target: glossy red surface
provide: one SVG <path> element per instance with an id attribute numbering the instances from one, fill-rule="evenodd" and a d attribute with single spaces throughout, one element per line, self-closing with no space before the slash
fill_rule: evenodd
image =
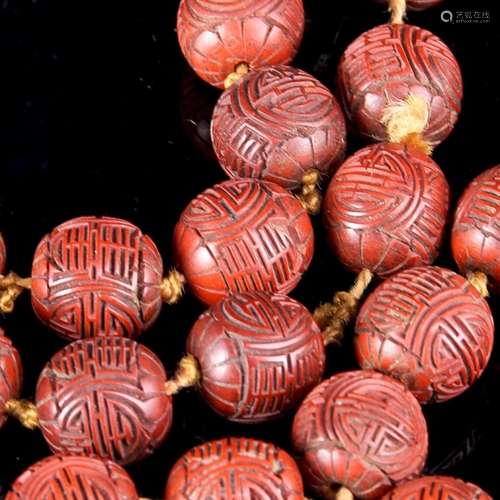
<path id="1" fill-rule="evenodd" d="M 206 443 L 192 449 L 179 459 L 171 471 L 165 490 L 165 499 L 174 500 L 191 499 L 189 500 L 224 499 L 271 499 L 304 500 L 302 480 L 297 465 L 287 453 L 271 444 L 252 439 L 242 438 L 227 438 Z"/>
<path id="2" fill-rule="evenodd" d="M 230 177 L 253 177 L 271 181 L 291 189 L 299 187 L 306 172 L 314 168 L 326 177 L 343 158 L 346 144 L 346 129 L 343 114 L 336 100 L 328 89 L 312 76 L 298 69 L 286 66 L 272 66 L 253 71 L 224 92 L 215 107 L 211 126 L 212 142 L 220 164 Z"/>
<path id="3" fill-rule="evenodd" d="M 408 387 L 420 402 L 442 402 L 457 396 L 477 380 L 487 365 L 493 348 L 494 334 L 494 323 L 488 304 L 468 281 L 456 273 L 442 268 L 429 266 L 410 269 L 397 274 L 382 283 L 365 301 L 358 314 L 355 330 L 355 353 L 361 368 L 379 370 L 398 379 Z"/>
<path id="4" fill-rule="evenodd" d="M 459 200 L 454 219 L 451 242 L 454 259 L 462 272 L 466 273 L 470 271 L 481 271 L 488 274 L 490 289 L 500 294 L 500 164 L 484 172 L 471 182 Z"/>
<path id="5" fill-rule="evenodd" d="M 162 443 L 171 426 L 172 418 L 172 404 L 164 389 L 166 375 L 160 360 L 147 348 L 129 339 L 123 338 L 104 338 L 100 337 L 73 342 L 53 356 L 40 375 L 36 391 L 36 399 L 41 429 L 46 440 L 54 453 L 65 453 L 108 458 L 120 464 L 132 463 L 146 456 Z"/>
<path id="6" fill-rule="evenodd" d="M 310 218 L 300 203 L 290 192 L 275 184 L 251 179 L 235 179 L 218 184 L 202 193 L 189 203 L 176 226 L 173 239 L 175 256 L 180 269 L 186 277 L 191 291 L 202 301 L 207 304 L 215 303 L 228 294 L 252 290 L 286 294 L 294 288 L 311 262 L 314 248 L 314 236 Z"/>
<path id="7" fill-rule="evenodd" d="M 274 64 L 285 64 L 291 61 L 299 48 L 304 28 L 304 9 L 302 0 L 181 0 L 177 17 L 177 33 L 181 49 L 189 64 L 200 77 L 212 85 L 223 88 L 225 78 L 235 70 L 235 66 L 242 62 L 248 63 L 251 69 Z"/>
<path id="8" fill-rule="evenodd" d="M 232 420 L 242 422 L 258 422 L 274 418 L 295 407 L 313 387 L 321 381 L 325 363 L 325 354 L 321 333 L 311 314 L 303 305 L 288 297 L 279 295 L 272 296 L 261 292 L 248 292 L 230 296 L 218 302 L 202 315 L 194 325 L 187 341 L 187 351 L 196 357 L 201 367 L 201 391 L 204 399 L 215 411 Z"/>
<path id="9" fill-rule="evenodd" d="M 292 441 L 295 449 L 301 457 L 301 468 L 305 482 L 317 492 L 326 496 L 335 485 L 341 484 L 347 487 L 357 499 L 377 499 L 396 484 L 413 478 L 419 475 L 425 463 L 428 448 L 426 423 L 418 402 L 402 384 L 389 377 L 376 372 L 359 370 L 337 374 L 319 385 L 306 397 L 295 417 L 292 430 Z"/>
<path id="10" fill-rule="evenodd" d="M 113 336 L 136 337 L 153 323 L 161 309 L 160 284 L 163 270 L 162 261 L 155 244 L 134 225 L 124 220 L 105 217 L 82 217 L 62 223 L 42 239 L 35 252 L 32 268 L 32 304 L 35 312 L 42 322 L 68 340 L 99 336 Z"/>
<path id="11" fill-rule="evenodd" d="M 7 417 L 4 408 L 5 403 L 10 399 L 18 397 L 21 390 L 23 379 L 23 373 L 21 360 L 18 352 L 8 337 L 5 336 L 2 328 L 0 328 L 0 427 L 4 424 Z"/>
<path id="12" fill-rule="evenodd" d="M 32 465 L 16 479 L 7 495 L 5 500 L 91 500 L 138 500 L 139 498 L 133 482 L 125 470 L 113 462 L 94 458 L 63 455 L 54 455 L 46 458 Z"/>
<path id="13" fill-rule="evenodd" d="M 433 146 L 443 141 L 452 130 L 460 112 L 463 89 L 461 71 L 455 58 L 448 47 L 437 37 L 424 29 L 406 24 L 399 25 L 385 24 L 376 27 L 364 33 L 351 43 L 342 56 L 337 73 L 338 87 L 344 109 L 355 130 L 378 141 L 387 140 L 387 135 L 381 119 L 386 106 L 403 100 L 411 93 L 422 96 L 427 102 L 429 110 L 429 123 L 422 136 Z"/>
<path id="14" fill-rule="evenodd" d="M 0 274 L 2 274 L 5 272 L 6 260 L 7 259 L 6 250 L 5 244 L 1 232 L 0 235 Z"/>
<path id="15" fill-rule="evenodd" d="M 380 276 L 385 277 L 406 268 L 433 263 L 437 255 L 446 221 L 449 202 L 449 188 L 443 173 L 433 160 L 417 150 L 394 144 L 383 143 L 365 147 L 347 159 L 333 177 L 325 195 L 323 212 L 329 243 L 337 258 L 352 271 L 357 272 L 366 267 Z"/>

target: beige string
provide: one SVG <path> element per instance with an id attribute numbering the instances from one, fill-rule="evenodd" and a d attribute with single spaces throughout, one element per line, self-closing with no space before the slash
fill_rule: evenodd
<path id="1" fill-rule="evenodd" d="M 0 312 L 5 313 L 9 313 L 13 311 L 15 302 L 18 296 L 26 289 L 31 289 L 31 278 L 20 278 L 15 272 L 11 272 L 5 276 L 0 275 Z"/>
<path id="2" fill-rule="evenodd" d="M 344 486 L 337 487 L 329 486 L 324 486 L 321 491 L 321 496 L 327 500 L 354 500 L 354 495 L 349 489 Z"/>
<path id="3" fill-rule="evenodd" d="M 201 377 L 200 368 L 198 362 L 195 357 L 190 354 L 188 354 L 180 360 L 179 364 L 174 377 L 165 383 L 165 392 L 169 395 L 173 395 L 179 392 L 181 389 L 194 386 L 198 383 Z"/>
<path id="4" fill-rule="evenodd" d="M 19 399 L 8 399 L 5 404 L 5 411 L 11 416 L 19 420 L 24 427 L 33 430 L 38 427 L 39 423 L 37 408 L 35 404 L 27 400 Z"/>
<path id="5" fill-rule="evenodd" d="M 239 62 L 235 67 L 235 71 L 229 74 L 226 78 L 224 82 L 224 88 L 227 89 L 230 87 L 243 76 L 247 74 L 250 70 L 249 64 L 245 62 Z"/>
<path id="6" fill-rule="evenodd" d="M 312 215 L 319 213 L 321 206 L 321 200 L 322 202 L 321 194 L 318 189 L 318 184 L 320 180 L 320 173 L 314 169 L 307 172 L 302 179 L 302 191 L 299 200 L 301 201 L 302 205 L 307 212 Z"/>
<path id="7" fill-rule="evenodd" d="M 164 302 L 170 305 L 174 304 L 179 301 L 182 296 L 184 292 L 184 285 L 186 281 L 185 277 L 178 271 L 174 269 L 172 269 L 167 276 L 163 278 L 160 287 L 162 299 Z"/>
<path id="8" fill-rule="evenodd" d="M 405 144 L 419 149 L 429 156 L 432 152 L 432 147 L 428 142 L 423 139 L 422 134 L 427 126 L 429 119 L 429 111 L 427 102 L 422 96 L 410 93 L 405 99 L 388 105 L 384 110 L 381 122 L 386 127 L 386 131 L 390 142 Z"/>
<path id="9" fill-rule="evenodd" d="M 488 278 L 486 274 L 479 271 L 467 272 L 467 278 L 470 283 L 480 294 L 483 298 L 487 298 L 489 296 L 488 285 Z"/>
<path id="10" fill-rule="evenodd" d="M 326 303 L 319 306 L 314 312 L 314 318 L 321 329 L 325 345 L 335 342 L 339 343 L 343 336 L 345 328 L 355 315 L 357 311 L 360 300 L 373 278 L 373 273 L 367 269 L 362 269 L 358 275 L 352 287 L 348 292 L 342 291 L 336 293 L 331 303 Z"/>
<path id="11" fill-rule="evenodd" d="M 391 24 L 403 24 L 404 22 L 403 20 L 406 15 L 406 0 L 389 0 L 389 10 L 391 13 Z"/>

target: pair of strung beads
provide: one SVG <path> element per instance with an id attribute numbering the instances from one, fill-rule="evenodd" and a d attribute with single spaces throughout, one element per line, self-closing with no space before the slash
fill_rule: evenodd
<path id="1" fill-rule="evenodd" d="M 446 401 L 462 393 L 479 378 L 487 365 L 493 348 L 494 334 L 494 322 L 488 303 L 466 279 L 450 270 L 429 266 L 409 269 L 395 275 L 385 281 L 371 293 L 363 304 L 357 317 L 355 329 L 355 352 L 360 366 L 365 369 L 374 369 L 394 377 L 404 383 L 421 403 Z"/>
<path id="2" fill-rule="evenodd" d="M 428 448 L 426 423 L 419 403 L 403 385 L 390 377 L 371 371 L 360 370 L 337 374 L 317 386 L 304 400 L 295 417 L 292 430 L 292 441 L 295 449 L 301 458 L 299 463 L 306 483 L 318 493 L 328 497 L 335 485 L 342 485 L 348 488 L 356 498 L 367 499 L 379 498 L 397 484 L 419 475 L 425 463 Z"/>

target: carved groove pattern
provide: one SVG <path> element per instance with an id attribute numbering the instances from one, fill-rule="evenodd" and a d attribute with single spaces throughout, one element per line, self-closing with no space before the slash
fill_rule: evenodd
<path id="1" fill-rule="evenodd" d="M 21 390 L 23 378 L 22 363 L 19 355 L 9 338 L 5 337 L 3 329 L 0 327 L 0 426 L 1 428 L 8 416 L 4 413 L 4 404 L 10 399 L 18 397 Z"/>
<path id="2" fill-rule="evenodd" d="M 441 170 L 431 158 L 412 149 L 399 145 L 385 143 L 369 146 L 357 152 L 342 165 L 333 177 L 325 196 L 324 209 L 328 240 L 333 250 L 341 262 L 354 272 L 367 268 L 384 277 L 406 268 L 432 263 L 436 257 L 441 241 L 449 204 L 449 190 L 447 182 Z"/>
<path id="3" fill-rule="evenodd" d="M 286 294 L 294 288 L 311 262 L 314 245 L 314 235 L 309 217 L 297 199 L 283 188 L 275 184 L 248 179 L 226 181 L 205 191 L 191 202 L 182 214 L 174 232 L 174 251 L 181 270 L 185 275 L 193 293 L 206 304 L 214 303 L 229 293 L 253 290 Z"/>
<path id="4" fill-rule="evenodd" d="M 32 269 L 32 305 L 37 315 L 45 324 L 59 333 L 63 338 L 71 340 L 96 336 L 113 336 L 136 337 L 154 322 L 161 309 L 160 285 L 163 269 L 161 258 L 152 240 L 131 223 L 115 218 L 80 217 L 57 226 L 50 234 L 44 237 L 36 249 Z"/>
<path id="5" fill-rule="evenodd" d="M 59 455 L 55 455 L 44 459 L 31 466 L 16 479 L 7 495 L 6 500 L 91 500 L 138 500 L 138 495 L 134 484 L 124 469 L 110 461 L 105 461 L 95 458 Z"/>
<path id="6" fill-rule="evenodd" d="M 312 316 L 304 306 L 289 297 L 277 295 L 273 296 L 260 292 L 248 292 L 230 296 L 220 301 L 203 314 L 195 324 L 188 338 L 187 350 L 197 358 L 201 367 L 202 376 L 201 387 L 204 398 L 217 412 L 232 420 L 244 422 L 264 421 L 280 415 L 287 410 L 296 406 L 311 389 L 320 382 L 324 368 L 325 356 L 321 333 Z"/>
<path id="7" fill-rule="evenodd" d="M 408 24 L 398 25 L 384 24 L 365 32 L 352 43 L 343 54 L 338 70 L 338 88 L 346 114 L 360 132 L 378 141 L 387 140 L 385 128 L 380 121 L 386 106 L 405 99 L 409 93 L 420 95 L 427 100 L 430 113 L 428 126 L 422 136 L 434 146 L 444 140 L 452 130 L 460 112 L 463 89 L 461 71 L 455 58 L 448 47 L 437 37 L 428 31 Z"/>
<path id="8" fill-rule="evenodd" d="M 53 452 L 93 456 L 108 458 L 120 464 L 127 464 L 141 459 L 161 444 L 171 426 L 172 416 L 171 398 L 165 394 L 164 387 L 167 377 L 160 361 L 149 349 L 127 338 L 104 338 L 100 337 L 73 342 L 53 356 L 40 375 L 36 392 L 36 400 L 41 428 L 46 439 Z"/>
<path id="9" fill-rule="evenodd" d="M 223 93 L 215 107 L 211 128 L 214 148 L 222 167 L 230 177 L 254 177 L 278 183 L 287 188 L 299 187 L 305 173 L 313 168 L 327 175 L 343 156 L 345 149 L 345 121 L 339 105 L 329 90 L 313 77 L 300 70 L 285 66 L 273 66 L 251 72 Z"/>
<path id="10" fill-rule="evenodd" d="M 496 292 L 500 294 L 500 164 L 484 172 L 470 184 L 460 199 L 455 215 L 454 224 L 452 232 L 452 250 L 455 259 L 462 272 L 480 270 L 488 275 L 490 284 Z"/>
<path id="11" fill-rule="evenodd" d="M 393 485 L 417 476 L 423 468 L 427 453 L 427 432 L 425 420 L 418 402 L 403 385 L 391 378 L 375 372 L 359 370 L 337 374 L 317 386 L 306 398 L 295 416 L 292 432 L 292 439 L 295 449 L 302 457 L 302 466 L 304 478 L 311 487 L 320 492 L 335 484 L 342 484 L 349 488 L 356 498 L 368 499 L 377 498 L 388 491 Z"/>
<path id="12" fill-rule="evenodd" d="M 297 465 L 287 453 L 271 444 L 252 439 L 240 438 L 229 438 L 222 440 L 212 441 L 196 447 L 186 453 L 173 467 L 166 486 L 165 498 L 172 500 L 199 500 L 212 499 L 223 500 L 246 499 L 287 500 L 303 500 L 304 496 L 302 481 Z"/>
<path id="13" fill-rule="evenodd" d="M 487 303 L 463 277 L 451 271 L 436 267 L 420 267 L 404 271 L 383 282 L 365 301 L 358 315 L 356 326 L 355 348 L 358 361 L 363 368 L 379 370 L 402 381 L 421 402 L 444 401 L 457 396 L 467 389 L 482 373 L 488 362 L 493 347 L 494 333 L 493 318 Z"/>
<path id="14" fill-rule="evenodd" d="M 177 31 L 180 47 L 189 64 L 200 77 L 215 86 L 223 88 L 225 78 L 233 71 L 238 63 L 247 62 L 252 69 L 275 64 L 285 64 L 291 61 L 299 48 L 304 28 L 304 10 L 302 0 L 182 0 L 179 7 L 177 19 Z"/>
<path id="15" fill-rule="evenodd" d="M 396 488 L 381 500 L 494 500 L 489 495 L 473 484 L 464 482 L 461 480 L 450 477 L 440 476 L 427 476 L 406 483 Z"/>

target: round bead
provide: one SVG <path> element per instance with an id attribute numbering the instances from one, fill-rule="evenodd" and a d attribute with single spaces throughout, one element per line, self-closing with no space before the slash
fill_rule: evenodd
<path id="1" fill-rule="evenodd" d="M 192 201 L 182 213 L 174 233 L 174 252 L 180 268 L 186 277 L 193 293 L 206 304 L 214 303 L 230 293 L 252 290 L 286 294 L 294 288 L 311 262 L 314 246 L 314 236 L 310 218 L 298 200 L 285 189 L 275 184 L 249 179 L 236 179 L 221 183 L 205 191 Z"/>
<path id="2" fill-rule="evenodd" d="M 481 375 L 487 364 L 493 348 L 494 332 L 493 318 L 487 303 L 470 283 L 460 275 L 442 268 L 429 266 L 405 270 L 382 283 L 365 301 L 358 315 L 355 330 L 355 353 L 361 368 L 378 370 L 401 380 L 421 403 L 445 401 L 461 394 Z"/>
<path id="3" fill-rule="evenodd" d="M 443 0 L 406 0 L 406 9 L 413 11 L 422 11 L 435 6 L 443 2 Z M 389 4 L 388 0 L 376 0 L 381 3 Z"/>
<path id="4" fill-rule="evenodd" d="M 189 64 L 202 79 L 215 86 L 223 88 L 226 77 L 233 72 L 239 63 L 245 62 L 253 69 L 268 65 L 288 63 L 293 59 L 300 45 L 304 29 L 304 10 L 302 0 L 182 0 L 179 7 L 177 19 L 177 31 L 180 47 Z"/>
<path id="5" fill-rule="evenodd" d="M 114 500 L 138 500 L 138 495 L 134 484 L 125 470 L 121 467 L 112 462 L 94 458 L 63 455 L 55 455 L 44 459 L 31 466 L 16 479 L 7 495 L 6 500 L 38 500 L 42 499 L 61 500 L 71 499 L 76 500 L 101 499 Z"/>
<path id="6" fill-rule="evenodd" d="M 357 130 L 363 134 L 378 141 L 387 141 L 386 129 L 381 120 L 386 106 L 402 101 L 411 93 L 422 97 L 428 102 L 429 116 L 428 125 L 422 137 L 432 145 L 442 142 L 452 130 L 460 112 L 463 89 L 461 72 L 457 62 L 450 50 L 438 37 L 421 28 L 405 24 L 384 24 L 362 34 L 345 50 L 339 65 L 337 78 L 339 91 L 346 114 Z"/>
<path id="7" fill-rule="evenodd" d="M 426 500 L 492 500 L 494 499 L 476 486 L 470 483 L 466 483 L 461 480 L 450 477 L 440 476 L 428 476 L 410 481 L 396 488 L 388 494 L 383 497 L 382 500 L 407 500 L 411 499 Z"/>
<path id="8" fill-rule="evenodd" d="M 394 379 L 375 372 L 359 370 L 337 374 L 319 385 L 304 400 L 295 417 L 292 430 L 292 440 L 295 448 L 302 458 L 301 463 L 304 479 L 312 488 L 326 496 L 332 486 L 343 483 L 357 498 L 366 499 L 378 498 L 396 484 L 417 476 L 423 468 L 427 453 L 427 428 L 419 403 L 405 387 Z"/>
<path id="9" fill-rule="evenodd" d="M 223 93 L 214 110 L 211 128 L 213 146 L 222 167 L 230 177 L 253 177 L 271 181 L 291 189 L 299 187 L 306 172 L 314 169 L 325 175 L 343 158 L 346 142 L 345 120 L 339 105 L 329 90 L 316 79 L 303 71 L 287 66 L 272 66 L 251 72 Z"/>
<path id="10" fill-rule="evenodd" d="M 22 365 L 20 357 L 16 349 L 8 338 L 4 336 L 4 331 L 0 327 L 0 428 L 7 418 L 4 408 L 7 401 L 19 396 L 21 389 L 23 377 Z"/>
<path id="11" fill-rule="evenodd" d="M 455 215 L 451 241 L 452 250 L 455 261 L 463 273 L 471 271 L 481 271 L 487 274 L 491 287 L 496 293 L 500 293 L 500 164 L 481 174 L 469 185 L 459 201 Z"/>
<path id="12" fill-rule="evenodd" d="M 160 361 L 149 349 L 129 339 L 100 337 L 73 342 L 53 356 L 40 375 L 36 391 L 36 399 L 41 431 L 54 453 L 66 453 L 107 458 L 121 464 L 127 464 L 138 460 L 150 453 L 161 444 L 170 428 L 172 420 L 172 408 L 171 399 L 165 392 L 166 374 Z"/>
<path id="13" fill-rule="evenodd" d="M 3 274 L 5 270 L 7 256 L 6 255 L 6 249 L 4 241 L 1 232 L 0 235 L 0 274 Z"/>
<path id="14" fill-rule="evenodd" d="M 271 419 L 296 406 L 310 390 L 320 382 L 325 365 L 325 353 L 321 333 L 309 311 L 297 301 L 282 295 L 272 295 L 260 292 L 247 292 L 229 296 L 214 305 L 200 317 L 193 327 L 187 341 L 187 351 L 196 357 L 200 365 L 202 375 L 201 391 L 204 398 L 216 412 L 233 421 L 246 422 L 257 422 Z"/>
<path id="15" fill-rule="evenodd" d="M 179 459 L 172 469 L 166 486 L 165 499 L 172 500 L 188 499 L 195 500 L 216 499 L 252 499 L 257 498 L 279 500 L 303 500 L 304 496 L 302 480 L 297 466 L 294 461 L 287 453 L 271 444 L 252 439 L 242 438 L 227 438 L 206 443 L 192 449 Z"/>
<path id="16" fill-rule="evenodd" d="M 449 202 L 449 188 L 442 171 L 430 157 L 413 149 L 397 144 L 382 143 L 366 147 L 347 159 L 333 177 L 325 196 L 324 205 L 324 214 L 328 240 L 338 259 L 351 270 L 357 272 L 366 267 L 383 278 L 407 267 L 431 264 L 437 255 L 446 221 Z"/>
<path id="17" fill-rule="evenodd" d="M 42 322 L 68 340 L 97 336 L 122 336 L 134 338 L 153 324 L 162 306 L 160 287 L 163 270 L 162 261 L 155 244 L 134 225 L 124 220 L 105 217 L 82 217 L 70 220 L 58 226 L 41 240 L 35 252 L 32 268 L 32 304 L 35 312 Z"/>

